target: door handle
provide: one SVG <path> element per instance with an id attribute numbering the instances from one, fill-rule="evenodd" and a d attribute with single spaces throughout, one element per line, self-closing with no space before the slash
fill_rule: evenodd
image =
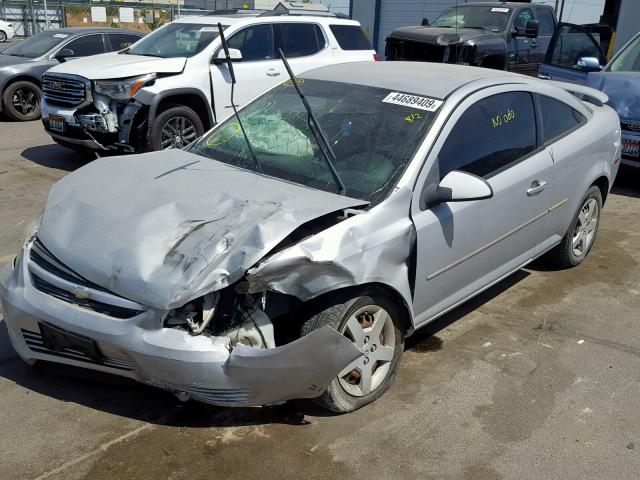
<path id="1" fill-rule="evenodd" d="M 548 183 L 544 181 L 542 182 L 538 182 L 537 180 L 533 182 L 532 183 L 530 187 L 527 191 L 527 196 L 533 196 L 543 191 L 547 184 Z"/>
<path id="2" fill-rule="evenodd" d="M 547 80 L 551 80 L 553 78 L 550 75 L 542 73 L 540 73 L 537 75 L 539 79 Z"/>
<path id="3" fill-rule="evenodd" d="M 530 42 L 530 46 L 534 48 L 536 48 L 538 45 L 537 41 L 534 39 Z"/>
<path id="4" fill-rule="evenodd" d="M 269 69 L 266 71 L 267 76 L 274 77 L 278 76 L 282 73 L 281 72 L 273 68 Z"/>

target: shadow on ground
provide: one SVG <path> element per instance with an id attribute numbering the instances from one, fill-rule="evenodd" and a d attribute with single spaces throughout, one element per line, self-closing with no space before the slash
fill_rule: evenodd
<path id="1" fill-rule="evenodd" d="M 619 171 L 610 193 L 636 198 L 640 198 L 640 171 L 627 167 L 623 166 Z"/>
<path id="2" fill-rule="evenodd" d="M 73 171 L 82 166 L 95 159 L 95 155 L 93 155 L 89 152 L 85 153 L 77 151 L 55 144 L 49 144 L 40 146 L 30 147 L 24 150 L 21 154 L 22 157 L 33 162 L 46 167 L 69 171 Z"/>
<path id="3" fill-rule="evenodd" d="M 164 391 L 147 387 L 131 380 L 73 367 L 40 362 L 32 368 L 20 360 L 11 348 L 5 323 L 0 320 L 0 376 L 5 378 L 29 390 L 61 401 L 77 403 L 90 408 L 125 417 L 161 425 L 197 428 L 208 428 L 218 426 L 241 426 L 279 423 L 291 425 L 305 425 L 310 423 L 304 418 L 308 415 L 316 417 L 331 416 L 329 412 L 321 409 L 309 400 L 292 401 L 282 405 L 264 408 L 224 408 L 207 405 L 196 402 L 181 403 L 172 395 Z M 529 273 L 521 270 L 478 296 L 423 328 L 406 341 L 406 349 L 418 349 L 424 347 L 424 351 L 435 351 L 439 349 L 439 340 L 435 334 L 484 304 L 527 277 Z"/>

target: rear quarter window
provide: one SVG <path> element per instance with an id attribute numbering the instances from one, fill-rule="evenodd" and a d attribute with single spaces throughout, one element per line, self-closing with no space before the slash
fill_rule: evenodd
<path id="1" fill-rule="evenodd" d="M 372 47 L 369 41 L 360 27 L 355 25 L 331 25 L 330 28 L 339 45 L 342 50 L 372 50 Z"/>
<path id="2" fill-rule="evenodd" d="M 538 97 L 542 120 L 543 141 L 546 145 L 568 134 L 586 123 L 586 118 L 579 112 L 565 103 L 547 96 L 539 95 Z"/>

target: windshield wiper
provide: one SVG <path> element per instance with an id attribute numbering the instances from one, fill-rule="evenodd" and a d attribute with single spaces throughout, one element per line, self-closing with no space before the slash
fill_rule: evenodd
<path id="1" fill-rule="evenodd" d="M 157 58 L 166 58 L 164 56 L 148 53 L 131 53 L 130 50 L 125 53 L 128 54 L 142 56 L 152 57 Z"/>
<path id="2" fill-rule="evenodd" d="M 346 190 L 345 186 L 336 169 L 334 163 L 336 160 L 336 156 L 325 133 L 316 118 L 307 100 L 299 86 L 283 51 L 279 47 L 278 53 L 283 62 L 291 81 L 303 104 L 307 112 L 309 118 L 314 124 L 319 135 L 316 134 L 312 127 L 310 129 L 316 140 L 324 157 L 337 186 L 340 195 L 345 195 Z M 320 144 L 324 144 L 324 148 Z"/>
<path id="3" fill-rule="evenodd" d="M 227 43 L 223 31 L 223 27 L 221 23 L 218 23 L 219 34 L 222 46 L 225 54 L 226 62 L 228 67 L 231 80 L 231 105 L 244 138 L 253 161 L 260 173 L 264 173 L 261 165 L 256 156 L 242 123 L 234 102 L 234 88 L 236 81 L 234 70 Z"/>

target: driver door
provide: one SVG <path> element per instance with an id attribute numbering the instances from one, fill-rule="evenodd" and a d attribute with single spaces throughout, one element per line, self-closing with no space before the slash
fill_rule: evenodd
<path id="1" fill-rule="evenodd" d="M 234 99 L 237 107 L 243 106 L 260 94 L 285 80 L 286 73 L 282 62 L 277 56 L 275 50 L 275 33 L 273 24 L 258 24 L 243 29 L 231 35 L 227 40 L 229 48 L 239 50 L 242 54 L 242 60 L 234 62 L 233 66 L 237 82 L 235 86 Z M 233 114 L 231 103 L 231 80 L 226 63 L 214 64 L 213 60 L 217 57 L 222 47 L 214 51 L 210 68 L 216 117 L 218 123 Z"/>
<path id="2" fill-rule="evenodd" d="M 522 91 L 503 92 L 504 87 L 497 87 L 469 97 L 454 113 L 433 148 L 417 185 L 422 185 L 413 197 L 412 214 L 417 236 L 416 270 L 414 308 L 416 326 L 429 321 L 516 270 L 535 256 L 543 237 L 543 219 L 551 201 L 550 196 L 553 179 L 553 161 L 547 150 L 537 146 L 535 113 L 532 94 Z M 483 177 L 494 191 L 490 199 L 430 204 L 422 200 L 421 193 L 433 191 L 443 177 L 455 169 Z"/>
<path id="3" fill-rule="evenodd" d="M 540 66 L 538 75 L 541 79 L 561 81 L 586 85 L 588 73 L 593 70 L 579 64 L 580 57 L 594 57 L 598 59 L 601 66 L 606 65 L 606 57 L 599 44 L 589 32 L 581 26 L 567 23 L 560 23 L 557 27 L 546 54 L 544 64 Z"/>

